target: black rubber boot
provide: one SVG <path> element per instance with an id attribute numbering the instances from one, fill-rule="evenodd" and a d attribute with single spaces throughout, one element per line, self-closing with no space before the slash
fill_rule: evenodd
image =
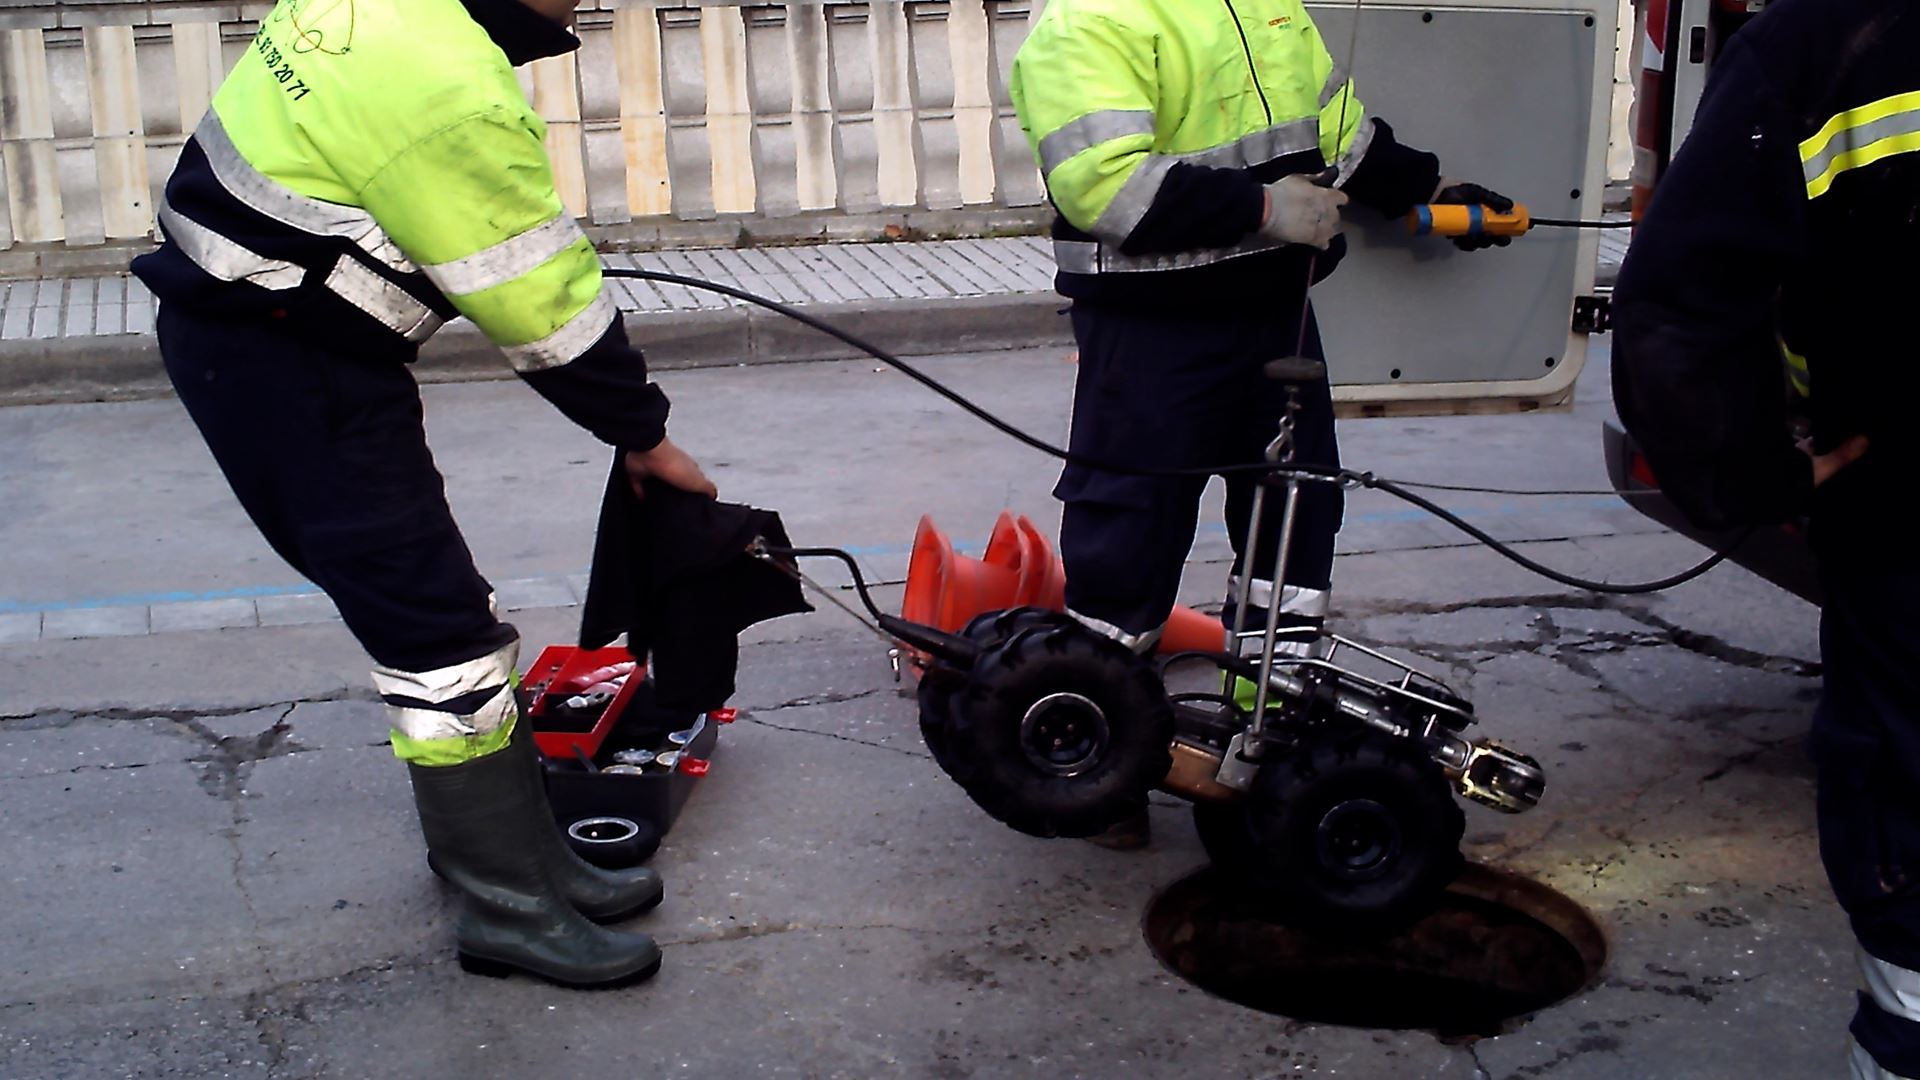
<path id="1" fill-rule="evenodd" d="M 510 743 L 503 753 L 514 755 L 524 762 L 524 772 L 531 791 L 529 802 L 536 818 L 551 827 L 535 831 L 538 851 L 545 860 L 561 894 L 587 918 L 600 923 L 620 922 L 651 910 L 661 902 L 664 890 L 659 873 L 644 867 L 614 870 L 598 868 L 578 856 L 567 843 L 546 800 L 544 780 L 531 733 L 531 724 L 523 714 L 517 719 Z M 437 875 L 446 877 L 430 849 L 429 866 Z"/>
<path id="2" fill-rule="evenodd" d="M 610 931 L 586 919 L 560 892 L 544 839 L 554 826 L 529 781 L 525 751 L 509 748 L 461 765 L 446 767 L 409 766 L 418 812 L 432 860 L 442 876 L 461 890 L 465 897 L 456 932 L 461 967 L 472 973 L 500 977 L 519 971 L 572 988 L 610 988 L 644 980 L 659 969 L 662 954 L 650 936 Z"/>

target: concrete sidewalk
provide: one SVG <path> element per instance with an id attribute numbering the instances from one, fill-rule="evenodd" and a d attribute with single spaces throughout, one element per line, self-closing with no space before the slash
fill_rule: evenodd
<path id="1" fill-rule="evenodd" d="M 1052 286 L 1054 267 L 1050 246 L 1041 236 L 980 239 L 820 244 L 752 249 L 703 249 L 605 255 L 606 265 L 668 272 L 729 285 L 808 309 L 857 335 L 877 340 L 904 356 L 1064 344 L 1071 336 Z M 152 334 L 157 302 L 137 279 L 121 276 L 0 282 L 0 404 L 148 397 L 167 390 Z M 742 301 L 673 285 L 619 279 L 614 285 L 623 311 L 656 368 L 673 369 L 764 362 L 853 358 L 858 351 Z M 509 377 L 495 350 L 463 319 L 442 330 L 423 350 L 418 372 L 423 381 L 440 382 Z M 1625 253 L 1627 236 L 1616 229 L 1601 234 L 1599 281 L 1610 284 Z"/>
<path id="2" fill-rule="evenodd" d="M 653 270 L 718 282 L 812 310 L 854 334 L 879 339 L 908 356 L 1065 342 L 1070 334 L 1051 286 L 1053 262 L 1044 237 L 673 251 L 603 256 L 607 266 Z M 167 390 L 152 331 L 158 303 L 136 278 L 116 276 L 0 282 L 0 404 L 140 397 Z M 713 293 L 635 280 L 614 281 L 620 308 L 657 369 L 669 369 L 784 360 L 844 359 L 856 351 L 759 308 Z M 498 354 L 469 323 L 458 319 L 428 342 L 417 370 L 422 381 L 439 382 L 511 377 Z"/>

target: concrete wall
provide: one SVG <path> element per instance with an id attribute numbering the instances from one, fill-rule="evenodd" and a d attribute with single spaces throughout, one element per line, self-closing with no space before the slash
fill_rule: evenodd
<path id="1" fill-rule="evenodd" d="M 733 243 L 747 237 L 782 239 L 906 232 L 947 233 L 1029 228 L 1043 217 L 1041 188 L 1005 92 L 1007 66 L 1041 0 L 741 3 L 718 0 L 591 0 L 578 19 L 583 50 L 527 68 L 524 88 L 550 126 L 549 146 L 564 199 L 611 246 Z M 103 0 L 0 0 L 0 274 L 41 272 L 85 263 L 90 249 L 119 249 L 151 238 L 157 191 L 222 74 L 242 53 L 270 3 Z M 1622 179 L 1628 172 L 1626 64 L 1631 18 L 1624 6 L 1610 173 Z"/>

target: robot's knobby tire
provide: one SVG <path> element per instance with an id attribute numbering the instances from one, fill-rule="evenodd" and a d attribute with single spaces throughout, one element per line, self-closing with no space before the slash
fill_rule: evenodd
<path id="1" fill-rule="evenodd" d="M 1073 623 L 1037 619 L 982 654 L 948 707 L 944 738 L 955 776 L 973 801 L 1006 825 L 1032 836 L 1092 836 L 1139 811 L 1170 769 L 1174 716 L 1163 685 L 1147 663 L 1124 648 Z"/>
<path id="2" fill-rule="evenodd" d="M 917 690 L 920 726 L 923 739 L 936 763 L 949 777 L 964 784 L 973 771 L 966 762 L 955 759 L 950 749 L 950 730 L 953 699 L 965 685 L 967 673 L 944 664 L 936 663 L 922 673 Z M 1063 613 L 1032 607 L 984 612 L 971 620 L 960 634 L 985 650 L 1001 644 L 1018 631 L 1036 626 L 1073 625 L 1073 619 Z"/>
<path id="3" fill-rule="evenodd" d="M 1329 932 L 1381 933 L 1399 929 L 1428 911 L 1461 867 L 1460 843 L 1466 822 L 1443 770 L 1413 742 L 1371 732 L 1313 733 L 1289 750 L 1279 750 L 1263 765 L 1243 803 L 1195 808 L 1203 845 L 1217 866 L 1246 886 L 1269 897 L 1288 922 Z"/>

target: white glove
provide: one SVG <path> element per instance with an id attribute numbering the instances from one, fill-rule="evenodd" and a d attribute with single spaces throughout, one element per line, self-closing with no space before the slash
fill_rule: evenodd
<path id="1" fill-rule="evenodd" d="M 1318 186 L 1305 175 L 1291 175 L 1266 186 L 1267 215 L 1257 232 L 1262 237 L 1285 244 L 1304 244 L 1325 250 L 1340 231 L 1339 208 L 1349 200 L 1346 194 L 1336 189 Z"/>

